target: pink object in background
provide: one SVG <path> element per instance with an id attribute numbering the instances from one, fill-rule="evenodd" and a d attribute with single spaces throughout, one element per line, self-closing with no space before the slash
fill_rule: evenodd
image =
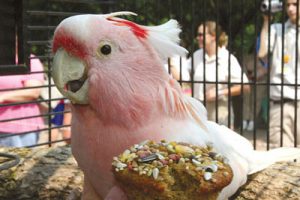
<path id="1" fill-rule="evenodd" d="M 37 117 L 33 118 L 18 120 L 6 122 L 0 122 L 0 132 L 9 133 L 19 133 L 29 131 L 34 131 L 44 127 L 44 123 L 42 117 Z M 0 107 L 0 120 L 19 118 L 31 116 L 40 115 L 39 105 L 35 103 L 29 104 L 24 104 L 13 106 L 8 106 Z M 38 80 L 42 82 L 44 81 L 43 73 L 34 73 L 32 74 L 28 74 L 5 76 L 0 76 L 0 85 L 1 89 L 11 89 L 20 88 L 24 87 L 24 82 L 28 80 Z M 43 71 L 43 65 L 39 59 L 33 59 L 34 55 L 31 55 L 31 68 L 31 72 Z M 6 103 L 11 103 L 9 102 L 3 102 Z"/>

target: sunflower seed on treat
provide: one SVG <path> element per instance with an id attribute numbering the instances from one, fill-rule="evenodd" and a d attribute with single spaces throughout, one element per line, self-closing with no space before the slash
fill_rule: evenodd
<path id="1" fill-rule="evenodd" d="M 132 161 L 132 166 L 134 167 L 138 167 L 138 165 L 136 161 Z"/>
<path id="2" fill-rule="evenodd" d="M 164 166 L 164 164 L 162 162 L 158 161 L 157 163 L 157 167 L 159 167 L 160 168 Z"/>
<path id="3" fill-rule="evenodd" d="M 159 150 L 152 148 L 148 149 L 153 153 L 159 153 Z"/>
<path id="4" fill-rule="evenodd" d="M 213 171 L 214 170 L 207 166 L 204 167 L 206 173 L 207 172 L 211 172 L 212 174 Z"/>
<path id="5" fill-rule="evenodd" d="M 212 164 L 211 166 L 213 170 L 213 172 L 216 172 L 218 170 L 218 166 L 216 164 Z"/>
<path id="6" fill-rule="evenodd" d="M 149 146 L 145 144 L 143 147 L 143 150 L 149 150 Z"/>
<path id="7" fill-rule="evenodd" d="M 148 162 L 156 160 L 158 158 L 157 154 L 153 153 L 153 154 L 148 155 L 139 159 L 139 162 Z"/>
<path id="8" fill-rule="evenodd" d="M 204 175 L 204 179 L 207 181 L 211 179 L 212 179 L 212 173 L 210 172 L 205 172 Z"/>
<path id="9" fill-rule="evenodd" d="M 218 166 L 214 164 L 210 164 L 212 165 L 209 165 L 205 167 L 205 171 L 210 172 L 216 172 L 218 170 Z"/>
<path id="10" fill-rule="evenodd" d="M 228 176 L 230 174 L 227 172 L 223 172 L 224 176 Z"/>
<path id="11" fill-rule="evenodd" d="M 162 154 L 158 153 L 156 153 L 158 159 L 161 160 L 165 159 L 165 158 Z"/>
<path id="12" fill-rule="evenodd" d="M 152 163 L 153 166 L 158 166 L 158 161 L 156 160 L 155 159 Z"/>
<path id="13" fill-rule="evenodd" d="M 119 162 L 119 161 L 118 157 L 113 157 L 113 161 L 115 161 Z"/>
<path id="14" fill-rule="evenodd" d="M 132 148 L 131 146 L 130 151 L 134 153 L 137 152 L 137 149 L 133 147 Z"/>
<path id="15" fill-rule="evenodd" d="M 129 149 L 127 149 L 123 152 L 123 156 L 129 155 L 131 153 Z"/>
<path id="16" fill-rule="evenodd" d="M 159 173 L 159 169 L 158 168 L 154 168 L 152 172 L 153 178 L 156 180 L 158 177 Z"/>
<path id="17" fill-rule="evenodd" d="M 192 159 L 192 163 L 196 166 L 201 166 L 201 163 L 195 159 Z"/>
<path id="18" fill-rule="evenodd" d="M 208 153 L 211 158 L 215 158 L 217 155 L 217 153 L 215 152 L 210 152 Z"/>
<path id="19" fill-rule="evenodd" d="M 138 157 L 136 153 L 132 153 L 130 154 L 129 154 L 127 158 L 127 162 L 131 162 L 132 161 L 136 158 Z"/>
<path id="20" fill-rule="evenodd" d="M 178 162 L 178 163 L 183 164 L 185 163 L 185 159 L 184 158 L 180 158 Z"/>
<path id="21" fill-rule="evenodd" d="M 121 162 L 117 162 L 116 165 L 117 168 L 123 168 L 127 167 L 127 164 Z"/>
<path id="22" fill-rule="evenodd" d="M 153 170 L 151 169 L 147 172 L 147 176 L 151 176 L 153 172 Z"/>
<path id="23" fill-rule="evenodd" d="M 225 168 L 223 164 L 219 164 L 218 167 L 220 170 L 225 169 Z"/>
<path id="24" fill-rule="evenodd" d="M 173 153 L 175 153 L 175 151 L 174 147 L 170 144 L 167 145 L 167 150 Z"/>
<path id="25" fill-rule="evenodd" d="M 169 154 L 166 152 L 159 152 L 162 156 L 167 157 Z"/>
<path id="26" fill-rule="evenodd" d="M 191 155 L 195 153 L 195 152 L 191 147 L 180 145 L 176 145 L 175 147 L 175 151 L 176 153 L 180 153 L 186 155 Z"/>
<path id="27" fill-rule="evenodd" d="M 139 171 L 138 168 L 134 167 L 136 168 L 133 168 L 133 171 L 137 171 L 135 172 Z"/>
<path id="28" fill-rule="evenodd" d="M 201 167 L 196 167 L 196 171 L 200 171 L 203 170 L 203 167 L 199 166 Z"/>
<path id="29" fill-rule="evenodd" d="M 143 170 L 145 166 L 138 166 L 138 170 L 141 171 Z"/>

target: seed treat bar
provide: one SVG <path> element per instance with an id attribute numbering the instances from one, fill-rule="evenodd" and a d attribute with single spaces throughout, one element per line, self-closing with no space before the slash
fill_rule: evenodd
<path id="1" fill-rule="evenodd" d="M 147 140 L 138 144 L 133 145 L 118 156 L 113 158 L 112 170 L 117 181 L 125 192 L 129 200 L 213 200 L 217 199 L 219 192 L 232 181 L 233 173 L 228 163 L 228 159 L 214 151 L 212 145 L 208 145 L 204 147 L 200 147 L 186 143 L 176 142 L 168 142 L 164 140 L 157 142 Z"/>

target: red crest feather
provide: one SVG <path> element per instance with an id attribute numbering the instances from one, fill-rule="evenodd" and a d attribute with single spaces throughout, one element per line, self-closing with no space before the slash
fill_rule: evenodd
<path id="1" fill-rule="evenodd" d="M 137 37 L 146 38 L 148 34 L 147 32 L 148 31 L 144 29 L 140 26 L 133 22 L 125 20 L 120 20 L 116 19 L 108 18 L 108 20 L 116 22 L 116 25 L 122 26 L 126 26 L 130 27 L 132 31 Z"/>

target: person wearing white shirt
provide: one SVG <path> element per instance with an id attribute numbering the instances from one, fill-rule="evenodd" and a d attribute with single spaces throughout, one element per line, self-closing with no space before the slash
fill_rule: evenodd
<path id="1" fill-rule="evenodd" d="M 300 48 L 296 49 L 297 43 L 296 39 L 297 37 L 297 31 L 296 26 L 299 27 L 299 21 L 297 24 L 297 18 L 300 19 L 300 16 L 297 16 L 297 7 L 300 7 L 297 3 L 297 0 L 286 0 L 285 7 L 288 19 L 284 24 L 278 23 L 272 24 L 270 27 L 270 35 L 269 34 L 269 17 L 265 15 L 263 17 L 263 24 L 261 32 L 261 36 L 260 49 L 257 55 L 261 58 L 264 58 L 268 56 L 268 52 L 272 53 L 270 69 L 270 83 L 272 84 L 270 87 L 270 123 L 269 121 L 270 141 L 272 146 L 291 146 L 300 145 L 300 137 L 299 134 L 296 141 L 295 139 L 296 133 L 300 134 L 300 101 L 296 109 L 295 106 L 295 102 L 300 100 L 300 89 L 299 85 L 300 81 Z M 300 30 L 298 27 L 298 37 L 300 40 Z M 297 122 L 295 116 L 295 112 L 297 112 Z M 295 131 L 295 122 L 297 124 L 297 128 Z M 284 27 L 284 33 L 282 30 L 282 24 Z M 268 44 L 269 40 L 268 35 L 270 38 L 270 45 Z M 271 50 L 267 50 L 269 46 Z M 281 125 L 281 117 L 282 118 L 282 124 Z M 281 116 L 281 111 L 283 112 Z"/>
<path id="2" fill-rule="evenodd" d="M 220 26 L 213 21 L 207 21 L 198 27 L 198 33 L 197 38 L 200 49 L 197 50 L 187 62 L 186 67 L 191 73 L 193 68 L 193 87 L 194 97 L 205 103 L 207 109 L 208 119 L 218 122 L 220 124 L 225 125 L 233 129 L 234 120 L 233 116 L 232 105 L 228 101 L 228 95 L 235 96 L 240 94 L 243 83 L 248 83 L 247 77 L 242 71 L 238 61 L 226 48 L 228 38 L 225 32 L 222 31 Z M 249 85 L 244 85 L 244 90 L 245 92 L 250 90 Z M 229 120 L 229 109 L 230 113 L 231 118 Z"/>

